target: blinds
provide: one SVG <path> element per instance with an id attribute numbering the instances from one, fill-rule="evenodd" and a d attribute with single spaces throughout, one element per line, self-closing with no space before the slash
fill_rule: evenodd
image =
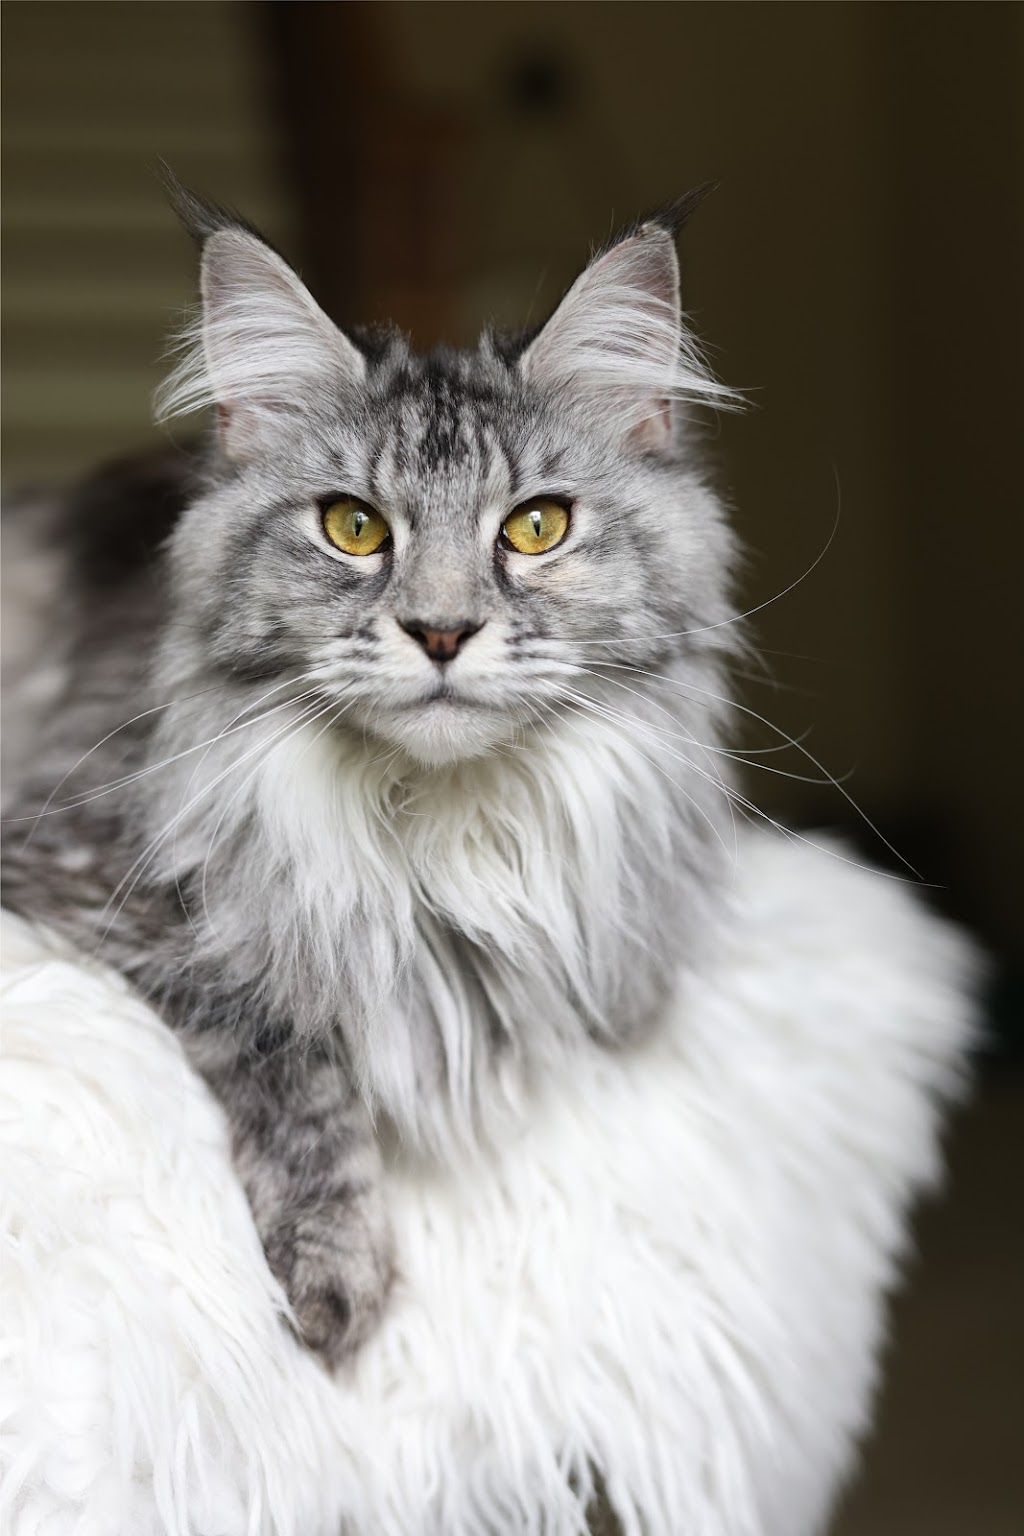
<path id="1" fill-rule="evenodd" d="M 236 3 L 31 3 L 3 6 L 3 213 L 4 483 L 63 478 L 107 455 L 158 440 L 150 421 L 151 395 L 163 372 L 167 338 L 195 294 L 194 250 L 167 206 L 157 177 L 160 157 L 194 188 L 241 209 L 274 239 L 287 243 L 290 217 L 277 166 L 277 132 L 266 82 L 257 7 Z"/>

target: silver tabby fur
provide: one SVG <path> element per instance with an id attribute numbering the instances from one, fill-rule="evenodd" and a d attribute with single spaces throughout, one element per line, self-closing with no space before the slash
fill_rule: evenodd
<path id="1" fill-rule="evenodd" d="M 212 403 L 218 427 L 198 466 L 183 455 L 107 490 L 101 479 L 55 528 L 75 598 L 61 614 L 67 685 L 5 810 L 5 900 L 111 960 L 161 1008 L 223 1103 L 262 1240 L 309 1343 L 336 1364 L 368 1333 L 385 1301 L 394 1265 L 379 1163 L 383 1129 L 419 1154 L 457 1160 L 502 1132 L 539 1079 L 571 1080 L 579 1052 L 624 1046 L 649 1029 L 677 975 L 710 944 L 732 836 L 717 750 L 727 710 L 724 671 L 737 639 L 729 593 L 732 539 L 696 457 L 691 402 L 724 400 L 682 326 L 671 216 L 633 226 L 594 259 L 546 325 L 531 339 L 482 338 L 476 350 L 416 356 L 399 335 L 346 336 L 325 317 L 289 268 L 252 232 L 216 210 L 185 200 L 202 252 L 203 308 L 192 351 L 165 391 L 166 414 Z M 392 542 L 380 555 L 348 557 L 326 540 L 319 508 L 342 491 L 373 504 L 389 521 Z M 551 552 L 527 557 L 502 543 L 501 524 L 518 503 L 555 494 L 571 506 L 568 536 Z M 479 626 L 449 663 L 434 661 L 402 625 Z M 100 564 L 88 540 L 118 500 L 105 535 L 123 550 L 154 526 L 155 557 Z M 154 485 L 181 502 L 162 545 Z"/>

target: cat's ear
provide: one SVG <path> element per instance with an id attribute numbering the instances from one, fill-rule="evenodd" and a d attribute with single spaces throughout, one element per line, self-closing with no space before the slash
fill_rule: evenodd
<path id="1" fill-rule="evenodd" d="M 180 214 L 201 246 L 201 313 L 185 339 L 186 355 L 157 395 L 157 410 L 162 420 L 211 405 L 215 406 L 219 441 L 228 458 L 247 459 L 274 440 L 282 424 L 307 408 L 311 394 L 343 391 L 359 385 L 366 375 L 365 357 L 322 311 L 293 270 L 259 235 L 228 215 L 178 189 L 174 198 Z"/>
<path id="2" fill-rule="evenodd" d="M 669 209 L 632 227 L 594 257 L 519 359 L 525 378 L 542 388 L 565 391 L 607 417 L 609 426 L 643 448 L 656 451 L 672 441 L 675 401 L 690 400 L 719 404 L 737 403 L 732 393 L 713 379 L 684 323 L 680 301 L 680 277 L 675 245 L 677 230 L 707 189 L 701 188 Z"/>

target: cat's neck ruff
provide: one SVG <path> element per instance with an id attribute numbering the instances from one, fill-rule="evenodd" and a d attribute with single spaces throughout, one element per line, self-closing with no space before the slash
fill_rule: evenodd
<path id="1" fill-rule="evenodd" d="M 225 808 L 212 805 L 203 818 L 221 817 L 220 851 L 206 872 L 207 943 L 243 954 L 264 973 L 264 990 L 281 1010 L 301 1001 L 297 1027 L 316 1033 L 339 1029 L 364 1093 L 410 1137 L 441 1147 L 491 1129 L 499 1100 L 515 1099 L 533 1076 L 595 1040 L 620 1043 L 647 1027 L 681 962 L 701 949 L 725 861 L 720 795 L 691 782 L 684 791 L 652 748 L 598 717 L 578 717 L 537 730 L 518 748 L 431 771 L 361 735 L 303 725 L 268 749 L 235 827 L 224 834 Z"/>

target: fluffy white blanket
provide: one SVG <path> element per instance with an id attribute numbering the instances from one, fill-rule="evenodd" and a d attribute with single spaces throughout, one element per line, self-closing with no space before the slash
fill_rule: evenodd
<path id="1" fill-rule="evenodd" d="M 453 1176 L 392 1162 L 389 1178 L 403 1274 L 385 1325 L 344 1378 L 333 1383 L 291 1337 L 226 1148 L 222 1117 L 166 1029 L 120 979 L 5 916 L 5 1009 L 0 1127 L 4 1232 L 0 1404 L 4 1464 L 0 1528 L 40 1536 L 256 1536 L 471 1536 L 582 1533 L 596 1476 L 624 1531 L 659 1536 L 797 1536 L 821 1530 L 870 1414 L 887 1294 L 905 1242 L 909 1198 L 936 1177 L 939 1112 L 959 1083 L 969 1030 L 971 954 L 959 936 L 923 912 L 904 886 L 853 867 L 841 853 L 808 849 L 756 833 L 741 843 L 731 934 L 711 974 L 682 988 L 662 1035 L 636 1054 L 594 1056 L 568 1091 L 535 1103 L 520 1143 Z"/>

